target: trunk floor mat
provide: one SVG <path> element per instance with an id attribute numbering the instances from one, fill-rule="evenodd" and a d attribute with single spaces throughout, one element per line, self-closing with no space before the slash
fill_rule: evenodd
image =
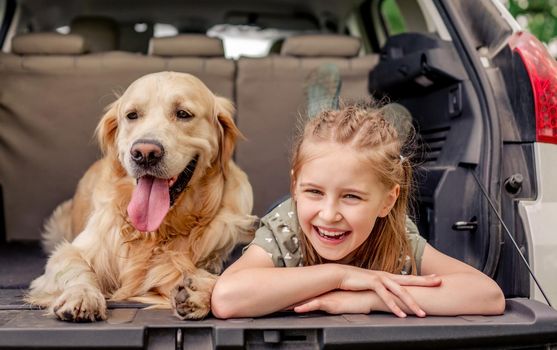
<path id="1" fill-rule="evenodd" d="M 0 244 L 0 289 L 22 289 L 27 288 L 32 280 L 43 273 L 46 260 L 46 254 L 42 252 L 39 242 L 17 242 L 13 243 L 4 243 Z"/>

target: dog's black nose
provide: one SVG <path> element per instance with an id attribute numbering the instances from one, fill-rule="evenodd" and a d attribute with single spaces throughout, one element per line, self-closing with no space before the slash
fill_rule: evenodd
<path id="1" fill-rule="evenodd" d="M 149 167 L 154 166 L 161 160 L 164 154 L 164 147 L 159 143 L 155 141 L 151 140 L 137 140 L 132 146 L 130 151 L 132 160 L 138 165 L 145 167 Z"/>

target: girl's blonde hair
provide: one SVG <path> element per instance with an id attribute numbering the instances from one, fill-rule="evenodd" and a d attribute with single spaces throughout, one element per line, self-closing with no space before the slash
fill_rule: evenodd
<path id="1" fill-rule="evenodd" d="M 381 108 L 369 105 L 347 105 L 338 110 L 326 110 L 307 122 L 302 134 L 295 143 L 292 156 L 291 193 L 294 198 L 296 180 L 300 171 L 308 156 L 304 146 L 310 142 L 333 142 L 350 146 L 367 160 L 371 171 L 373 171 L 379 181 L 389 189 L 398 184 L 400 188 L 399 196 L 390 212 L 384 218 L 378 217 L 368 239 L 356 250 L 351 264 L 362 268 L 385 271 L 399 274 L 407 264 L 406 255 L 411 258 L 412 274 L 416 273 L 415 261 L 406 234 L 406 214 L 411 189 L 412 169 L 407 153 L 404 158 L 401 154 L 403 143 L 399 138 L 396 130 L 384 117 L 385 107 Z M 315 265 L 323 262 L 305 235 L 301 234 L 300 240 L 303 254 L 304 265 Z M 393 117 L 390 111 L 389 119 Z"/>

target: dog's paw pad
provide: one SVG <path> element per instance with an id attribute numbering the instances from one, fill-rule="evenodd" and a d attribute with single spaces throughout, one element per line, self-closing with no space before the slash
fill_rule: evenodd
<path id="1" fill-rule="evenodd" d="M 185 287 L 183 286 L 178 286 L 177 289 L 176 293 L 174 298 L 177 305 L 180 304 L 185 303 L 189 296 L 189 294 Z"/>
<path id="2" fill-rule="evenodd" d="M 188 319 L 188 315 L 192 314 L 196 312 L 198 307 L 193 302 L 187 301 L 178 305 L 177 304 L 176 312 L 181 316 Z"/>
<path id="3" fill-rule="evenodd" d="M 175 288 L 173 296 L 173 305 L 176 315 L 181 319 L 200 319 L 206 316 L 210 310 L 210 294 L 212 290 L 212 284 L 208 284 L 204 279 L 185 277 L 182 283 Z"/>
<path id="4" fill-rule="evenodd" d="M 78 322 L 91 322 L 106 319 L 106 303 L 104 297 L 100 291 L 91 289 L 67 289 L 56 301 L 52 309 L 52 313 L 59 319 L 63 321 Z"/>

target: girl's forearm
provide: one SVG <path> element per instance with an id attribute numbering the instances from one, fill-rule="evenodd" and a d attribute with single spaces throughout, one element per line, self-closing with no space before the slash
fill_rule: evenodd
<path id="1" fill-rule="evenodd" d="M 504 295 L 501 290 L 495 282 L 486 276 L 479 278 L 477 274 L 461 273 L 440 276 L 442 279 L 442 284 L 437 287 L 425 287 L 409 286 L 405 287 L 422 309 L 429 315 L 445 316 L 470 314 L 487 315 L 496 315 L 504 313 L 505 303 Z M 389 312 L 388 308 L 384 305 L 380 298 L 373 298 L 375 311 L 376 310 Z M 412 314 L 412 312 L 398 299 L 397 304 L 407 313 Z"/>
<path id="2" fill-rule="evenodd" d="M 295 304 L 338 288 L 343 278 L 343 269 L 341 265 L 333 264 L 323 264 L 306 267 L 278 268 L 252 268 L 223 273 L 218 280 L 212 295 L 212 311 L 215 316 L 221 318 L 244 317 L 253 317 L 260 316 L 285 309 Z"/>

